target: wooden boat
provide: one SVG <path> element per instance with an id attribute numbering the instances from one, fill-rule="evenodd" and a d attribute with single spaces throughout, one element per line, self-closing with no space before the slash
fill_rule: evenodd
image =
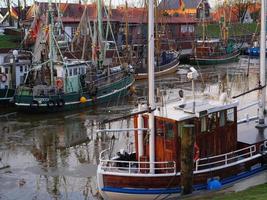
<path id="1" fill-rule="evenodd" d="M 17 87 L 22 84 L 23 84 L 25 76 L 29 70 L 30 70 L 32 61 L 31 54 L 27 52 L 14 50 L 12 54 L 11 51 L 9 54 L 5 56 L 3 64 L 0 65 L 0 105 L 6 106 L 12 104 L 12 101 L 15 93 L 16 87 Z"/>
<path id="2" fill-rule="evenodd" d="M 149 101 L 147 106 L 139 106 L 138 112 L 134 113 L 134 128 L 101 130 L 98 132 L 124 132 L 133 131 L 135 151 L 129 152 L 122 150 L 115 155 L 108 149 L 101 152 L 97 173 L 98 188 L 104 199 L 139 199 L 159 199 L 176 198 L 182 194 L 188 194 L 194 191 L 219 189 L 251 176 L 267 169 L 266 155 L 267 151 L 267 137 L 264 133 L 265 124 L 264 113 L 264 105 L 260 107 L 258 124 L 255 128 L 255 122 L 242 123 L 237 121 L 237 109 L 238 101 L 227 97 L 227 94 L 222 94 L 218 99 L 206 95 L 199 97 L 193 93 L 193 98 L 170 103 L 164 106 L 156 105 L 154 101 L 154 83 L 153 65 L 154 57 L 152 53 L 149 58 Z M 153 0 L 149 2 L 150 18 L 150 27 L 149 34 L 153 43 Z M 192 81 L 192 88 L 194 88 L 194 81 L 199 73 L 191 67 L 188 76 Z M 261 98 L 265 98 L 265 87 L 260 87 L 263 93 Z M 265 84 L 265 76 L 261 76 L 261 82 Z M 263 75 L 266 67 L 262 65 Z M 152 44 L 149 51 L 153 52 Z M 262 15 L 264 21 L 266 15 Z M 264 36 L 262 41 L 266 40 Z M 265 50 L 264 45 L 263 56 Z"/>
<path id="3" fill-rule="evenodd" d="M 179 59 L 179 53 L 175 51 L 168 51 L 164 53 L 168 55 L 166 56 L 171 58 L 166 62 L 168 63 L 161 65 L 155 67 L 155 77 L 158 77 L 175 73 L 177 70 L 180 62 Z M 148 72 L 147 67 L 140 67 L 135 69 L 135 79 L 138 80 L 147 79 L 148 77 Z M 165 63 L 164 61 L 163 63 Z"/>
<path id="4" fill-rule="evenodd" d="M 240 54 L 240 50 L 238 48 L 234 48 L 231 44 L 227 44 L 226 48 L 220 39 L 211 39 L 209 40 L 197 40 L 195 44 L 195 46 L 193 50 L 193 54 L 190 58 L 190 64 L 197 65 L 211 65 L 222 64 L 237 61 Z"/>

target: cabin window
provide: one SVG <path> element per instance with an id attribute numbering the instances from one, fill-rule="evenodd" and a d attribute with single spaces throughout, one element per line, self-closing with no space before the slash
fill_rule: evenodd
<path id="1" fill-rule="evenodd" d="M 234 109 L 232 108 L 230 109 L 228 109 L 227 112 L 227 123 L 233 123 L 234 121 Z"/>
<path id="2" fill-rule="evenodd" d="M 74 73 L 72 74 L 77 75 L 77 70 L 78 72 L 77 68 L 74 68 Z"/>
<path id="3" fill-rule="evenodd" d="M 209 114 L 208 117 L 208 131 L 214 130 L 216 127 L 216 113 L 211 113 L 213 114 Z"/>
<path id="4" fill-rule="evenodd" d="M 218 112 L 219 126 L 221 127 L 225 126 L 225 111 L 222 111 Z"/>
<path id="5" fill-rule="evenodd" d="M 202 133 L 207 131 L 207 121 L 205 116 L 200 118 L 201 124 L 201 131 Z"/>
<path id="6" fill-rule="evenodd" d="M 173 128 L 174 128 L 172 123 L 166 122 L 165 126 L 166 128 L 166 134 L 165 132 L 166 136 L 166 139 L 170 139 L 168 140 L 173 139 L 174 135 L 174 131 Z"/>
<path id="7" fill-rule="evenodd" d="M 23 83 L 25 76 L 20 76 L 20 84 Z"/>
<path id="8" fill-rule="evenodd" d="M 23 70 L 23 66 L 20 66 L 20 71 L 22 74 Z"/>
<path id="9" fill-rule="evenodd" d="M 5 68 L 5 74 L 8 74 L 8 68 Z"/>
<path id="10" fill-rule="evenodd" d="M 164 124 L 162 120 L 156 120 L 156 134 L 160 136 L 163 136 L 164 131 L 163 130 Z"/>

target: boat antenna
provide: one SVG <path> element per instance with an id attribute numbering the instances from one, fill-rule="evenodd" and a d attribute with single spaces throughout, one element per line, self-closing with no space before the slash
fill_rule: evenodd
<path id="1" fill-rule="evenodd" d="M 150 173 L 153 174 L 155 173 L 155 168 L 154 164 L 155 160 L 155 141 L 154 112 L 155 105 L 154 82 L 154 4 L 153 0 L 149 0 L 148 19 L 148 71 L 149 99 L 149 110 L 151 110 L 149 114 L 149 127 L 150 131 L 149 138 L 149 149 Z"/>
<path id="2" fill-rule="evenodd" d="M 259 122 L 256 127 L 262 129 L 266 128 L 265 119 L 265 100 L 266 90 L 265 69 L 265 65 L 266 57 L 265 59 L 266 43 L 266 26 L 265 22 L 266 22 L 265 4 L 265 0 L 261 0 L 261 21 L 260 48 L 260 80 L 259 85 L 263 87 L 260 93 L 259 110 Z"/>

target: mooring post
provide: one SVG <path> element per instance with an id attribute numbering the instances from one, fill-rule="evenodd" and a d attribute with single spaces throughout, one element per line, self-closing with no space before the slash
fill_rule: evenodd
<path id="1" fill-rule="evenodd" d="M 193 173 L 194 159 L 193 161 L 194 153 L 194 144 L 195 140 L 194 125 L 192 124 L 187 124 L 183 126 L 181 136 L 181 190 L 182 188 L 181 194 L 184 195 L 192 193 L 193 189 Z"/>

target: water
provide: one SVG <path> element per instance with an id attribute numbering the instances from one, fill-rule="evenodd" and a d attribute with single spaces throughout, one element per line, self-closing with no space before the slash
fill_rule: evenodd
<path id="1" fill-rule="evenodd" d="M 117 106 L 109 108 L 104 107 L 100 107 L 93 111 L 80 111 L 68 113 L 41 115 L 26 115 L 17 113 L 13 110 L 9 110 L 1 108 L 0 125 L 0 167 L 7 167 L 0 170 L 0 199 L 8 200 L 19 199 L 25 200 L 32 199 L 100 199 L 96 184 L 96 171 L 100 152 L 115 143 L 114 148 L 118 150 L 121 148 L 133 148 L 130 142 L 132 138 L 132 134 L 114 135 L 115 140 L 112 140 L 112 135 L 104 135 L 96 133 L 97 126 L 92 126 L 105 119 L 117 117 L 131 111 L 134 106 L 136 98 L 132 102 L 122 103 Z M 227 79 L 231 95 L 236 95 L 253 88 L 257 87 L 258 81 L 258 70 L 250 71 L 250 76 L 247 76 L 247 71 L 239 69 L 236 64 L 198 69 L 202 73 L 201 80 L 196 83 L 196 88 L 197 92 L 204 91 L 207 93 L 218 94 Z M 185 79 L 184 75 L 178 75 L 174 75 L 157 81 L 157 87 L 167 91 L 170 96 L 177 97 L 179 88 L 191 93 L 191 82 L 183 83 Z M 245 96 L 239 98 L 241 107 L 250 102 L 256 101 L 258 94 L 257 90 Z M 147 82 L 138 82 L 136 85 L 137 95 L 140 96 L 146 95 Z M 107 127 L 123 127 L 132 125 L 128 120 L 107 125 Z M 256 109 L 250 108 L 250 113 L 257 114 Z M 238 117 L 242 118 L 245 112 Z"/>

